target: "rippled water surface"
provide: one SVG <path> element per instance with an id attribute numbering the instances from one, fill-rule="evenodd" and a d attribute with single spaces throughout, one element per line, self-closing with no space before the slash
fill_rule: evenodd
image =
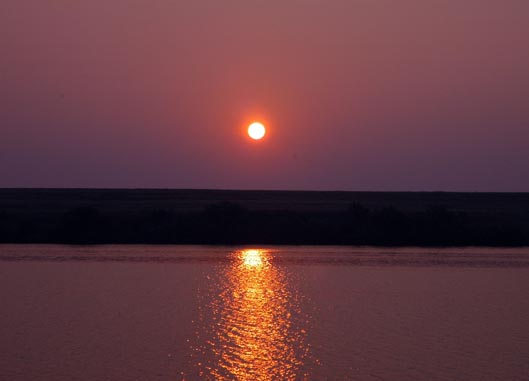
<path id="1" fill-rule="evenodd" d="M 376 380 L 528 380 L 529 370 L 529 249 L 492 249 L 488 248 L 440 249 L 402 248 L 398 249 L 325 247 L 278 247 L 256 248 L 185 246 L 109 246 L 79 247 L 40 245 L 0 245 L 0 380 Z"/>

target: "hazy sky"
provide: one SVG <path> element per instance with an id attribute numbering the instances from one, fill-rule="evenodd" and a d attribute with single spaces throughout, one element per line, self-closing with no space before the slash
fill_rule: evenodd
<path id="1" fill-rule="evenodd" d="M 529 191 L 529 0 L 438 0 L 203 1 L 149 0 L 0 0 L 0 187 L 147 187 L 267 189 L 521 191 Z M 266 123 L 270 130 L 264 142 L 251 142 L 244 134 L 244 126 L 256 119 Z"/>

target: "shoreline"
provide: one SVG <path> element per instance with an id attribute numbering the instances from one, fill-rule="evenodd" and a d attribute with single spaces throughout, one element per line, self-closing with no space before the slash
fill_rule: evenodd
<path id="1" fill-rule="evenodd" d="M 317 245 L 399 247 L 518 247 L 529 246 L 529 193 L 387 192 L 253 191 L 118 189 L 0 189 L 0 243 L 110 244 L 251 245 Z"/>

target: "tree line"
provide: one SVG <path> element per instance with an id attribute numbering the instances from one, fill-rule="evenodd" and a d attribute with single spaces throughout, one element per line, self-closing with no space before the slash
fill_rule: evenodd
<path id="1" fill-rule="evenodd" d="M 529 213 L 506 217 L 489 213 L 466 213 L 450 210 L 442 205 L 432 206 L 420 211 L 402 211 L 392 206 L 370 209 L 358 203 L 351 204 L 343 211 L 265 211 L 249 210 L 236 203 L 222 202 L 209 205 L 202 210 L 194 212 L 181 212 L 163 209 L 143 210 L 130 213 L 104 212 L 93 206 L 77 206 L 60 215 L 18 215 L 0 211 L 0 242 L 29 243 L 101 244 L 110 243 L 181 244 L 270 244 L 416 246 L 466 246 L 473 245 L 496 246 L 516 246 L 529 245 Z"/>

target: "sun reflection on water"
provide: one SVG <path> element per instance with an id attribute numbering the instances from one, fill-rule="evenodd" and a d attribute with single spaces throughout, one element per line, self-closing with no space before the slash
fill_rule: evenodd
<path id="1" fill-rule="evenodd" d="M 204 322 L 210 321 L 208 338 L 200 351 L 200 357 L 196 362 L 201 378 L 219 380 L 298 380 L 307 378 L 302 370 L 304 360 L 308 354 L 308 347 L 305 343 L 306 330 L 301 327 L 303 321 L 297 297 L 289 291 L 285 273 L 278 268 L 272 265 L 271 256 L 267 251 L 253 249 L 235 252 L 233 263 L 222 272 L 212 290 L 211 301 L 205 312 L 210 315 Z"/>
<path id="2" fill-rule="evenodd" d="M 242 259 L 245 266 L 249 268 L 261 268 L 263 265 L 262 253 L 258 250 L 250 249 L 252 250 L 246 250 L 242 252 Z"/>

